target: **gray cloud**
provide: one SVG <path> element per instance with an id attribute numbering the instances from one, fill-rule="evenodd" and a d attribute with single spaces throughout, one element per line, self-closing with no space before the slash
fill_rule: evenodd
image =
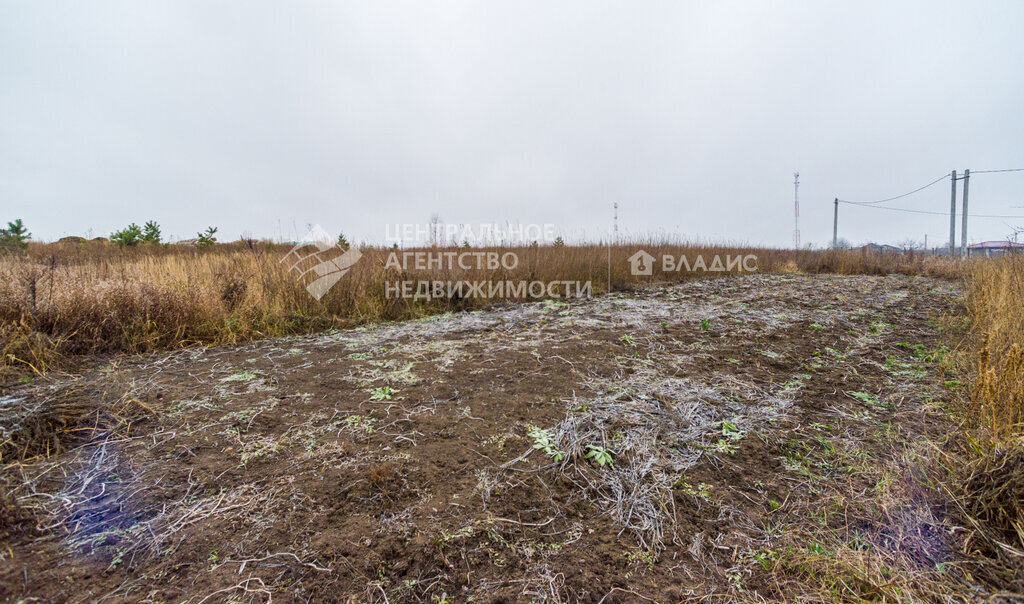
<path id="1" fill-rule="evenodd" d="M 712 240 L 788 245 L 792 229 L 792 171 L 800 170 L 803 239 L 825 245 L 831 238 L 832 198 L 873 199 L 903 193 L 954 169 L 1024 167 L 1022 3 L 885 2 L 445 3 L 98 2 L 69 2 L 0 3 L 0 220 L 22 217 L 37 237 L 52 239 L 68 234 L 104 235 L 128 222 L 155 219 L 180 238 L 216 224 L 224 235 L 288 236 L 312 222 L 359 239 L 383 240 L 385 223 L 426 222 L 434 211 L 451 223 L 491 223 L 508 220 L 555 224 L 566 234 L 595 238 L 608 232 L 612 202 L 619 202 L 622 229 L 632 234 L 662 230 Z M 854 241 L 946 240 L 949 218 L 841 207 L 840 234 Z M 972 178 L 972 212 L 1024 215 L 1023 173 Z M 926 210 L 948 210 L 949 183 L 890 205 Z M 976 219 L 972 239 L 1003 238 L 1016 221 Z"/>

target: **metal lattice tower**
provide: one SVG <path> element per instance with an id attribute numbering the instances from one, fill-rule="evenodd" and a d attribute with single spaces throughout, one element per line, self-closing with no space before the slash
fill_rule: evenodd
<path id="1" fill-rule="evenodd" d="M 798 196 L 799 180 L 799 172 L 794 172 L 794 225 L 793 240 L 795 249 L 799 249 L 800 247 L 799 213 L 799 200 Z"/>

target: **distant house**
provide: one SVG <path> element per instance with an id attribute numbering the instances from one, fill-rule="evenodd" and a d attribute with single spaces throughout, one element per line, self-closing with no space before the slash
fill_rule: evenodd
<path id="1" fill-rule="evenodd" d="M 969 255 L 980 255 L 985 257 L 1002 255 L 1010 253 L 1021 253 L 1024 249 L 1024 243 L 1019 243 L 1011 241 L 986 241 L 980 243 L 969 245 L 968 250 Z"/>
<path id="2" fill-rule="evenodd" d="M 885 244 L 869 243 L 859 248 L 862 252 L 871 253 L 902 253 L 905 251 L 901 248 L 896 246 Z"/>

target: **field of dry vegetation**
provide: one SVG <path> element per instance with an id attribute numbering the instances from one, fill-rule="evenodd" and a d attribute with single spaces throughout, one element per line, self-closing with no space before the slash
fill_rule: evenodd
<path id="1" fill-rule="evenodd" d="M 959 268 L 942 260 L 900 255 L 866 255 L 859 252 L 792 252 L 777 250 L 671 245 L 648 240 L 612 248 L 610 276 L 608 247 L 598 245 L 482 248 L 478 251 L 514 252 L 520 260 L 515 270 L 459 270 L 403 271 L 385 266 L 388 248 L 363 248 L 364 255 L 340 285 L 316 302 L 284 261 L 290 246 L 251 241 L 217 245 L 208 249 L 158 245 L 124 248 L 98 242 L 59 244 L 30 244 L 27 254 L 0 255 L 0 370 L 19 375 L 61 367 L 76 356 L 126 352 L 136 353 L 203 345 L 235 344 L 261 338 L 308 333 L 381 321 L 413 319 L 435 314 L 482 308 L 493 300 L 472 297 L 424 301 L 386 297 L 385 283 L 403 280 L 538 281 L 571 280 L 592 283 L 595 295 L 607 290 L 610 279 L 612 291 L 635 288 L 651 278 L 631 276 L 626 258 L 642 247 L 659 258 L 663 254 L 713 257 L 757 254 L 759 271 L 852 274 L 918 274 L 954 276 Z M 658 277 L 672 282 L 721 273 L 675 272 Z M 430 251 L 465 251 L 454 248 L 426 248 Z"/>
<path id="2" fill-rule="evenodd" d="M 647 241 L 611 248 L 596 245 L 503 247 L 520 258 L 515 270 L 404 271 L 384 267 L 388 249 L 370 248 L 340 284 L 317 302 L 281 261 L 290 248 L 263 242 L 220 244 L 207 249 L 153 246 L 124 249 L 98 243 L 30 245 L 27 253 L 0 256 L 0 599 L 56 601 L 458 601 L 645 602 L 696 601 L 1013 601 L 1024 596 L 1024 257 L 960 260 L 920 256 L 679 246 Z M 385 282 L 416 280 L 590 280 L 595 297 L 588 300 L 399 299 L 385 297 Z M 657 256 L 757 254 L 758 273 L 631 276 L 626 259 L 641 247 Z"/>

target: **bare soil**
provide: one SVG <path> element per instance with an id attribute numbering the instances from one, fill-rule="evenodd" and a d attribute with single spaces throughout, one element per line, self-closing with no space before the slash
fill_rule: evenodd
<path id="1" fill-rule="evenodd" d="M 950 426 L 942 408 L 953 386 L 927 351 L 942 350 L 936 318 L 954 310 L 956 290 L 952 282 L 920 277 L 758 275 L 709 279 L 567 303 L 551 301 L 303 337 L 116 359 L 80 373 L 7 388 L 0 398 L 0 441 L 5 441 L 0 506 L 0 598 L 5 601 L 144 602 L 476 601 L 671 602 L 696 598 L 784 598 L 793 593 L 777 567 L 799 527 L 825 528 L 852 542 L 861 526 L 823 508 L 828 487 L 865 494 L 847 505 L 870 507 L 884 467 L 900 463 L 908 442 L 939 441 Z M 910 526 L 897 527 L 925 568 L 957 561 L 955 548 L 932 526 L 926 501 Z"/>

